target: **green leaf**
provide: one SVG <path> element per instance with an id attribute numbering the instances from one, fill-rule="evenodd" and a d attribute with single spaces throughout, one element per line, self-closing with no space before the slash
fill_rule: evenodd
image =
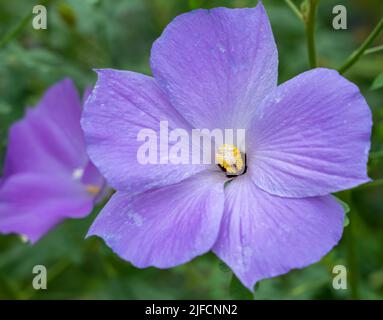
<path id="1" fill-rule="evenodd" d="M 343 226 L 346 227 L 350 224 L 350 221 L 348 215 L 345 215 L 344 222 Z"/>
<path id="2" fill-rule="evenodd" d="M 220 262 L 219 264 L 219 268 L 222 272 L 226 273 L 231 272 L 231 270 L 224 262 Z"/>
<path id="3" fill-rule="evenodd" d="M 382 73 L 378 75 L 374 80 L 371 87 L 371 90 L 376 90 L 382 88 L 383 88 L 383 73 Z"/>
<path id="4" fill-rule="evenodd" d="M 310 5 L 309 0 L 303 0 L 300 5 L 300 10 L 303 16 L 303 17 L 307 17 Z"/>
<path id="5" fill-rule="evenodd" d="M 336 197 L 335 198 L 338 202 L 339 203 L 340 203 L 343 208 L 345 215 L 344 223 L 344 227 L 347 227 L 349 225 L 350 221 L 348 215 L 349 211 L 350 213 L 350 208 L 348 204 L 342 200 Z"/>
<path id="6" fill-rule="evenodd" d="M 189 8 L 193 10 L 196 9 L 200 8 L 203 4 L 204 1 L 202 0 L 189 0 Z"/>
<path id="7" fill-rule="evenodd" d="M 230 297 L 235 300 L 254 300 L 254 298 L 253 293 L 246 288 L 242 284 L 234 274 L 233 273 L 230 285 Z"/>
<path id="8" fill-rule="evenodd" d="M 0 114 L 7 114 L 11 112 L 11 106 L 5 102 L 0 101 Z"/>

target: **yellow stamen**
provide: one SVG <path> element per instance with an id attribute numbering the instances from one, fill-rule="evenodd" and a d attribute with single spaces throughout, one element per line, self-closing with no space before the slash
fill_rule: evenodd
<path id="1" fill-rule="evenodd" d="M 238 148 L 231 144 L 224 144 L 218 148 L 216 155 L 216 162 L 224 169 L 225 169 L 227 174 L 234 175 L 242 173 L 244 166 L 244 162 L 241 153 Z"/>
<path id="2" fill-rule="evenodd" d="M 100 191 L 101 190 L 99 186 L 98 188 L 98 186 L 89 184 L 90 185 L 86 185 L 86 189 L 89 193 L 93 195 L 97 195 Z"/>

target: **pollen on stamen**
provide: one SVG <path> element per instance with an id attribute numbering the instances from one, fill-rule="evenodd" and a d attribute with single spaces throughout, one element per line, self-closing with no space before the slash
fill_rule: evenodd
<path id="1" fill-rule="evenodd" d="M 230 176 L 243 174 L 245 170 L 245 165 L 243 156 L 240 151 L 237 147 L 231 144 L 224 144 L 219 147 L 217 151 L 215 156 L 216 162 L 226 173 L 226 174 Z"/>
<path id="2" fill-rule="evenodd" d="M 89 184 L 90 185 L 86 185 L 86 188 L 87 192 L 88 192 L 93 195 L 97 195 L 101 190 L 99 186 L 98 188 L 98 186 Z"/>

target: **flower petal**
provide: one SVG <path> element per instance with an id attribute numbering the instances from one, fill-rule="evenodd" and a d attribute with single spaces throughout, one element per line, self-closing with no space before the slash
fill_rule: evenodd
<path id="1" fill-rule="evenodd" d="M 97 235 L 103 238 L 108 245 L 120 256 L 138 267 L 156 266 L 160 268 L 167 268 L 184 263 L 210 250 L 218 235 L 223 210 L 224 196 L 223 187 L 224 181 L 222 175 L 216 174 L 205 174 L 195 176 L 176 184 L 148 191 L 134 196 L 119 192 L 115 194 L 99 215 L 90 230 L 88 235 Z"/>
<path id="2" fill-rule="evenodd" d="M 5 180 L 0 189 L 0 232 L 5 233 L 17 233 L 26 236 L 31 242 L 35 242 L 55 225 L 65 218 L 80 218 L 85 216 L 90 213 L 93 207 L 93 196 L 87 192 L 84 186 L 63 176 L 58 175 L 55 177 L 29 173 L 27 174 L 15 174 Z"/>
<path id="3" fill-rule="evenodd" d="M 101 188 L 105 185 L 105 183 L 104 179 L 100 174 L 98 170 L 90 160 L 85 167 L 82 174 L 81 179 L 82 184 L 87 185 L 95 186 Z"/>
<path id="4" fill-rule="evenodd" d="M 341 205 L 331 196 L 298 199 L 273 196 L 261 190 L 248 178 L 242 176 L 237 178 L 225 188 L 225 205 L 220 234 L 213 250 L 235 273 L 245 286 L 252 290 L 255 283 L 260 280 L 286 273 L 294 268 L 300 268 L 319 261 L 333 246 L 337 244 L 342 234 L 344 214 Z"/>
<path id="5" fill-rule="evenodd" d="M 294 197 L 300 197 L 324 195 L 353 187 L 370 180 L 366 174 L 372 122 L 370 109 L 356 86 L 332 70 L 318 68 L 304 73 L 281 85 L 273 93 L 269 95 L 258 109 L 250 130 L 251 141 L 247 138 L 248 164 L 248 170 L 257 186 L 270 193 L 281 196 Z"/>
<path id="6" fill-rule="evenodd" d="M 85 155 L 85 146 L 82 129 L 79 122 L 81 118 L 82 108 L 82 102 L 79 96 L 76 88 L 71 79 L 65 79 L 48 89 L 39 103 L 36 108 L 36 113 L 41 117 L 49 118 L 49 119 L 67 140 L 71 142 L 72 147 L 75 151 L 73 157 L 77 160 L 80 153 Z"/>
<path id="7" fill-rule="evenodd" d="M 69 80 L 64 80 L 48 89 L 44 96 L 36 108 L 29 109 L 25 117 L 13 125 L 10 130 L 8 140 L 8 146 L 4 169 L 4 178 L 13 174 L 23 172 L 36 172 L 52 173 L 66 171 L 71 172 L 73 169 L 84 166 L 87 160 L 85 149 L 85 145 L 80 125 L 81 106 L 80 101 L 73 83 Z"/>
<path id="8" fill-rule="evenodd" d="M 267 15 L 261 2 L 256 8 L 246 9 L 237 9 L 219 8 L 208 10 L 197 10 L 178 16 L 167 27 L 161 36 L 153 45 L 151 57 L 151 65 L 154 76 L 168 93 L 175 108 L 196 128 L 245 128 L 255 108 L 265 95 L 276 87 L 278 67 L 277 50 Z"/>
<path id="9" fill-rule="evenodd" d="M 169 130 L 176 129 L 191 130 L 190 126 L 169 103 L 166 97 L 152 78 L 132 72 L 112 70 L 99 70 L 99 79 L 91 95 L 87 100 L 82 120 L 82 125 L 87 143 L 89 156 L 111 186 L 120 191 L 126 191 L 138 193 L 155 187 L 171 184 L 182 180 L 206 168 L 204 166 L 185 164 L 162 164 L 158 163 L 162 155 L 159 138 L 160 121 L 168 121 Z M 144 142 L 137 140 L 138 134 L 141 129 L 151 129 L 157 136 L 157 164 L 143 164 L 138 161 L 137 152 Z"/>

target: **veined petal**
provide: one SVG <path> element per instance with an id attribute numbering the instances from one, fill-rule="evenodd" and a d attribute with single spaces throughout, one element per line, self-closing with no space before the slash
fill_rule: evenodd
<path id="1" fill-rule="evenodd" d="M 43 97 L 35 109 L 36 113 L 42 118 L 47 118 L 54 123 L 54 127 L 61 132 L 61 133 L 67 140 L 71 144 L 74 154 L 71 153 L 74 159 L 78 159 L 80 154 L 85 154 L 85 145 L 83 135 L 79 121 L 81 119 L 82 107 L 82 103 L 74 83 L 69 79 L 64 79 L 47 90 Z"/>
<path id="2" fill-rule="evenodd" d="M 138 193 L 155 187 L 171 184 L 182 180 L 206 168 L 202 165 L 192 165 L 191 156 L 188 164 L 161 164 L 160 158 L 167 157 L 168 153 L 161 152 L 160 121 L 167 121 L 169 129 L 183 129 L 189 132 L 192 128 L 178 113 L 172 106 L 153 78 L 132 72 L 112 70 L 98 70 L 99 78 L 95 87 L 86 103 L 82 119 L 82 125 L 87 143 L 89 156 L 111 186 L 120 191 L 126 191 Z M 138 161 L 137 156 L 139 148 L 143 145 L 143 141 L 138 140 L 138 135 L 141 129 L 152 130 L 156 135 L 157 150 L 155 154 L 157 162 L 143 164 Z"/>
<path id="3" fill-rule="evenodd" d="M 323 195 L 354 187 L 369 180 L 366 172 L 370 142 L 372 119 L 371 112 L 365 100 L 356 86 L 332 70 L 319 68 L 304 73 L 292 79 L 281 85 L 263 101 L 262 105 L 258 108 L 252 124 L 247 141 L 248 161 L 248 172 L 257 186 L 270 193 L 281 196 L 292 197 L 302 197 Z"/>
<path id="4" fill-rule="evenodd" d="M 254 285 L 257 281 L 286 273 L 294 268 L 301 268 L 318 261 L 337 244 L 342 234 L 344 214 L 341 205 L 331 196 L 316 197 L 299 199 L 274 196 L 259 189 L 248 177 L 242 176 L 232 181 L 225 189 L 225 207 L 219 236 L 213 250 L 234 272 L 246 287 L 252 290 Z"/>
<path id="5" fill-rule="evenodd" d="M 30 173 L 25 174 L 15 174 L 5 180 L 0 189 L 0 233 L 16 233 L 26 236 L 31 242 L 35 242 L 46 233 L 54 226 L 65 218 L 79 218 L 84 217 L 91 212 L 93 207 L 94 195 L 87 192 L 85 186 L 65 176 L 58 175 L 54 176 Z"/>
<path id="6" fill-rule="evenodd" d="M 161 268 L 167 268 L 184 263 L 210 250 L 216 239 L 218 234 L 223 210 L 224 196 L 223 186 L 225 181 L 221 174 L 212 173 L 196 175 L 176 184 L 167 186 L 157 189 L 150 190 L 138 195 L 133 195 L 117 192 L 101 212 L 92 226 L 88 235 L 97 235 L 103 238 L 107 244 L 120 256 L 138 267 L 155 266 Z"/>
<path id="7" fill-rule="evenodd" d="M 246 9 L 239 9 L 217 8 L 209 10 L 197 10 L 178 16 L 167 27 L 161 36 L 153 45 L 151 57 L 151 65 L 154 76 L 169 95 L 175 108 L 196 128 L 245 128 L 254 110 L 266 94 L 275 88 L 277 84 L 278 61 L 277 50 L 267 15 L 261 2 L 256 8 Z"/>
<path id="8" fill-rule="evenodd" d="M 86 163 L 87 159 L 82 131 L 79 123 L 81 112 L 80 100 L 73 84 L 70 80 L 63 80 L 49 89 L 36 107 L 28 110 L 26 116 L 12 126 L 9 133 L 7 154 L 5 159 L 4 172 L 4 178 L 16 173 L 25 172 L 34 172 L 53 173 L 66 171 L 71 172 L 74 168 L 81 167 Z"/>

